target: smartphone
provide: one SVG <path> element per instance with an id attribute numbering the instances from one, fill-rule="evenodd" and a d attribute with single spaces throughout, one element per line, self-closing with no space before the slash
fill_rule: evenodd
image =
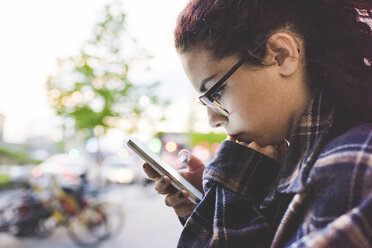
<path id="1" fill-rule="evenodd" d="M 185 190 L 188 194 L 188 199 L 192 202 L 196 204 L 202 199 L 203 194 L 186 180 L 186 179 L 179 174 L 177 170 L 176 170 L 164 161 L 157 155 L 150 150 L 147 146 L 140 141 L 134 138 L 130 138 L 127 142 L 128 147 L 132 149 L 132 150 L 144 160 L 157 172 L 162 176 L 168 176 L 170 179 L 172 185 L 178 190 Z"/>

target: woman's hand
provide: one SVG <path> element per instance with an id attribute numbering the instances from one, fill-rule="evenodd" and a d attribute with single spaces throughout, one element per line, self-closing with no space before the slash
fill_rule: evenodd
<path id="1" fill-rule="evenodd" d="M 283 161 L 287 151 L 287 145 L 285 140 L 283 138 L 283 141 L 278 145 L 273 145 L 261 146 L 257 143 L 256 142 L 252 142 L 248 144 L 244 142 L 241 142 L 237 141 L 239 144 L 244 145 L 252 149 L 269 157 L 273 159 L 281 164 Z M 236 141 L 235 139 L 230 136 L 229 135 L 227 139 L 232 141 Z"/>
<path id="2" fill-rule="evenodd" d="M 188 200 L 188 196 L 187 192 L 183 190 L 179 191 L 173 187 L 170 183 L 170 179 L 166 176 L 162 177 L 146 163 L 145 163 L 143 167 L 145 172 L 150 179 L 156 179 L 155 189 L 158 193 L 166 195 L 165 200 L 165 204 L 170 207 L 173 207 L 177 215 L 183 218 L 188 218 L 191 214 L 195 208 L 195 204 Z M 202 176 L 205 166 L 199 159 L 186 150 L 183 150 L 178 153 L 179 158 L 188 168 L 184 170 L 180 170 L 179 173 L 188 181 L 199 190 L 203 193 L 202 182 Z"/>

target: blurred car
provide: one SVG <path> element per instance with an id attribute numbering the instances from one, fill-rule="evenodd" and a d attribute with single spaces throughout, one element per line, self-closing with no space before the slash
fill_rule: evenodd
<path id="1" fill-rule="evenodd" d="M 100 174 L 110 183 L 129 184 L 134 183 L 138 183 L 142 182 L 145 178 L 140 166 L 135 163 L 129 159 L 123 159 L 116 155 L 112 155 L 105 158 L 102 166 L 100 170 Z"/>
<path id="2" fill-rule="evenodd" d="M 30 177 L 32 169 L 35 165 L 14 165 L 9 168 L 9 174 L 11 181 L 16 182 L 21 182 L 28 181 L 26 180 Z"/>

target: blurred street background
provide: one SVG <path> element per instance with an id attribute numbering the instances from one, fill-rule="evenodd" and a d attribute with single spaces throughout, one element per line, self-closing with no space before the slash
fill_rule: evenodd
<path id="1" fill-rule="evenodd" d="M 173 32 L 178 14 L 186 4 L 188 0 L 33 0 L 0 1 L 0 224 L 0 247 L 169 247 L 175 247 L 182 227 L 172 210 L 164 205 L 164 196 L 155 194 L 153 182 L 147 180 L 142 170 L 143 162 L 124 145 L 129 137 L 137 137 L 177 170 L 182 166 L 176 154 L 185 147 L 206 163 L 212 160 L 221 142 L 227 137 L 222 130 L 212 131 L 208 125 L 204 108 L 197 101 L 197 97 L 188 83 L 173 45 Z"/>
<path id="2" fill-rule="evenodd" d="M 122 230 L 118 236 L 108 240 L 99 245 L 99 247 L 162 247 L 166 248 L 175 247 L 182 228 L 182 226 L 172 211 L 163 205 L 163 196 L 155 194 L 152 188 L 145 188 L 140 185 L 132 185 L 124 187 L 118 186 L 111 189 L 107 197 L 111 201 L 119 203 L 123 207 L 124 213 L 124 225 Z M 29 247 L 48 248 L 52 246 L 56 248 L 75 247 L 79 247 L 70 240 L 65 228 L 58 228 L 51 236 L 46 238 L 34 237 L 18 237 L 5 233 L 0 233 L 0 247 Z M 10 197 L 16 197 L 19 192 L 13 191 L 11 192 L 2 192 L 0 197 L 1 201 Z"/>

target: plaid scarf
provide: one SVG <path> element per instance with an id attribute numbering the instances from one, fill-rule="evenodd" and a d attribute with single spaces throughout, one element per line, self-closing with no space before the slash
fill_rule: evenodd
<path id="1" fill-rule="evenodd" d="M 224 141 L 211 164 L 206 169 L 203 176 L 203 184 L 205 195 L 185 224 L 184 229 L 179 240 L 178 247 L 337 247 L 372 247 L 372 124 L 355 123 L 336 106 L 335 102 L 325 91 L 321 92 L 311 100 L 301 118 L 294 134 L 283 165 L 279 164 L 270 158 L 247 147 L 231 141 Z"/>

